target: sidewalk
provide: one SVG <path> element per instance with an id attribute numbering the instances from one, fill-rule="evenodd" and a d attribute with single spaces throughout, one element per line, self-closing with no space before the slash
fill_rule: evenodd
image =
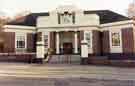
<path id="1" fill-rule="evenodd" d="M 98 66 L 94 66 L 86 65 L 88 66 L 79 65 L 63 64 L 33 64 L 17 63 L 0 63 L 0 76 L 7 77 L 19 77 L 36 78 L 73 78 L 71 77 L 76 78 L 80 77 L 85 78 L 89 78 L 102 79 L 113 80 L 111 79 L 120 80 L 135 80 L 135 68 L 126 68 L 114 67 Z"/>

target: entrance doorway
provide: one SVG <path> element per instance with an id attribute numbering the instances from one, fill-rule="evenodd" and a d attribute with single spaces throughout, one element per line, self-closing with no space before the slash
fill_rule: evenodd
<path id="1" fill-rule="evenodd" d="M 66 54 L 72 54 L 72 51 L 73 47 L 71 42 L 65 42 L 67 43 L 63 43 L 63 53 Z"/>

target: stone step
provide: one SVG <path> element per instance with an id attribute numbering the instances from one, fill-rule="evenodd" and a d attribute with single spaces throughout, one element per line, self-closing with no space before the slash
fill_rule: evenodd
<path id="1" fill-rule="evenodd" d="M 51 59 L 50 59 L 49 63 L 80 63 L 80 55 L 52 55 Z"/>

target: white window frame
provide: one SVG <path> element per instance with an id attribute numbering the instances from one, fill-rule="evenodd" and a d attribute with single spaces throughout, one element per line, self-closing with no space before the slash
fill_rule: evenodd
<path id="1" fill-rule="evenodd" d="M 26 33 L 20 33 L 22 32 L 18 33 L 15 33 L 15 49 L 22 49 L 22 50 L 27 48 L 27 37 Z M 24 36 L 25 38 L 25 47 L 23 48 L 18 48 L 17 45 L 17 37 L 19 36 Z"/>
<path id="2" fill-rule="evenodd" d="M 109 33 L 110 45 L 110 52 L 113 53 L 122 53 L 122 35 L 121 30 L 110 30 Z M 113 46 L 112 43 L 112 34 L 114 33 L 119 33 L 120 41 L 120 45 L 118 46 Z"/>
<path id="3" fill-rule="evenodd" d="M 93 37 L 92 31 L 84 31 L 84 41 L 85 39 L 90 46 L 88 48 L 88 53 L 93 53 L 93 47 L 92 49 L 93 46 L 92 40 L 93 41 L 92 35 Z M 86 34 L 90 34 L 90 45 L 88 42 L 86 38 Z"/>
<path id="4" fill-rule="evenodd" d="M 43 37 L 42 36 L 44 43 L 45 54 L 46 52 L 47 54 L 47 49 L 50 48 L 50 32 L 44 32 Z M 48 35 L 48 46 L 46 48 L 45 45 L 45 35 Z"/>
<path id="5" fill-rule="evenodd" d="M 48 42 L 49 42 L 48 40 L 49 40 L 48 34 L 46 34 L 44 35 L 44 45 L 45 45 L 45 48 L 49 48 L 48 45 L 50 44 Z M 47 44 L 46 44 L 46 41 L 45 40 L 47 40 Z M 46 37 L 47 36 L 47 37 Z M 47 45 L 47 46 L 46 46 Z"/>

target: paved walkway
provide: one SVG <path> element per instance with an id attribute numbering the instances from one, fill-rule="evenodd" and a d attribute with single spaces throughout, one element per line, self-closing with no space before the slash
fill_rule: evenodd
<path id="1" fill-rule="evenodd" d="M 93 78 L 98 79 L 113 80 L 111 79 L 120 80 L 135 80 L 135 68 L 126 68 L 114 67 L 98 66 L 94 66 L 86 65 L 88 66 L 79 65 L 63 64 L 31 64 L 15 63 L 0 63 L 0 76 L 7 77 L 5 76 L 15 77 L 19 77 L 36 78 L 79 78 Z"/>

